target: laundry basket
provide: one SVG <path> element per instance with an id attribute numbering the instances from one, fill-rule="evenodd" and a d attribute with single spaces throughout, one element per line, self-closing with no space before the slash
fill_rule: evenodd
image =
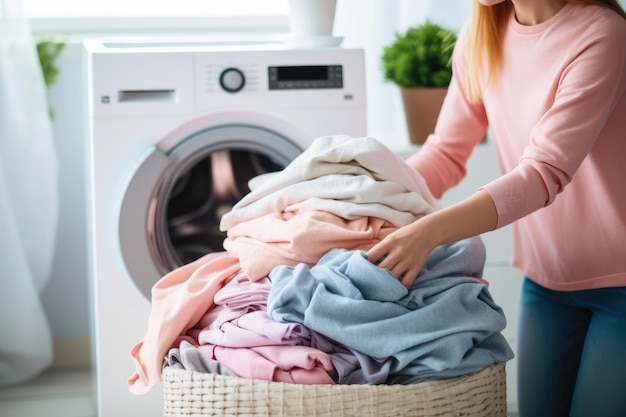
<path id="1" fill-rule="evenodd" d="M 407 385 L 304 385 L 255 380 L 165 367 L 162 375 L 164 392 L 164 416 L 276 417 L 421 417 L 448 416 L 497 417 L 506 416 L 506 379 L 505 362 L 490 366 L 479 372 L 450 379 Z"/>

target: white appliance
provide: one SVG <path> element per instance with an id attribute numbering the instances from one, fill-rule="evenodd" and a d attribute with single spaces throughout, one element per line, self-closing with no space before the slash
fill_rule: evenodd
<path id="1" fill-rule="evenodd" d="M 90 231 L 94 316 L 94 359 L 99 417 L 162 417 L 162 392 L 160 388 L 140 397 L 130 394 L 126 380 L 136 371 L 128 352 L 145 335 L 150 308 L 150 288 L 163 274 L 208 252 L 221 251 L 223 236 L 218 230 L 219 217 L 248 191 L 246 182 L 254 175 L 283 168 L 318 136 L 340 134 L 364 137 L 366 130 L 366 111 L 364 53 L 359 49 L 289 49 L 278 43 L 225 43 L 195 42 L 153 43 L 89 40 L 85 42 L 89 91 Z"/>

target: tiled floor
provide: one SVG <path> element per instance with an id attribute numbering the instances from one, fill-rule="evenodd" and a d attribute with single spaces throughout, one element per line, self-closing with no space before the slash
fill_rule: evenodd
<path id="1" fill-rule="evenodd" d="M 79 371 L 49 371 L 32 381 L 14 386 L 0 388 L 0 417 L 96 417 L 95 404 L 92 383 L 92 374 L 88 369 Z"/>

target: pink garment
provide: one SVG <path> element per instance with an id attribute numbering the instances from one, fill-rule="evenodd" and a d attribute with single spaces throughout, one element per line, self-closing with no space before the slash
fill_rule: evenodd
<path id="1" fill-rule="evenodd" d="M 216 305 L 221 305 L 236 310 L 265 310 L 267 305 L 267 301 L 271 287 L 271 282 L 267 276 L 253 282 L 243 271 L 238 275 L 215 294 L 214 301 Z"/>
<path id="2" fill-rule="evenodd" d="M 266 311 L 255 311 L 243 314 L 238 318 L 228 322 L 222 323 L 218 326 L 211 326 L 200 331 L 197 337 L 199 344 L 208 344 L 229 347 L 250 347 L 276 345 L 297 345 L 310 344 L 310 331 L 299 323 L 277 322 L 272 319 Z"/>
<path id="3" fill-rule="evenodd" d="M 154 388 L 161 381 L 161 371 L 164 358 L 173 343 L 189 329 L 195 325 L 209 308 L 213 307 L 213 297 L 220 288 L 240 271 L 238 259 L 224 252 L 220 252 L 207 255 L 191 263 L 176 269 L 165 276 L 155 284 L 152 290 L 152 308 L 148 323 L 147 332 L 143 339 L 132 348 L 131 354 L 137 371 L 128 380 L 129 390 L 135 394 L 143 394 Z"/>
<path id="4" fill-rule="evenodd" d="M 314 348 L 306 346 L 293 346 L 311 338 L 309 331 L 297 323 L 275 323 L 265 312 L 269 282 L 265 276 L 258 284 L 251 281 L 242 273 L 238 260 L 225 252 L 207 255 L 187 265 L 175 269 L 156 283 L 152 291 L 152 307 L 146 335 L 130 352 L 137 370 L 128 381 L 129 390 L 135 394 L 144 394 L 160 383 L 163 360 L 169 349 L 184 340 L 198 347 L 201 352 L 222 363 L 241 376 L 276 381 L 299 383 L 334 383 L 331 377 L 334 369 L 328 355 Z M 224 327 L 216 332 L 203 334 L 201 324 L 210 328 Z M 218 346 L 213 342 L 222 343 L 227 346 Z M 220 305 L 215 305 L 214 300 L 219 300 Z M 248 346 L 243 348 L 229 346 Z"/>
<path id="5" fill-rule="evenodd" d="M 195 339 L 193 343 L 201 353 L 221 363 L 242 377 L 284 382 L 318 384 L 334 383 L 331 376 L 335 369 L 327 354 L 310 346 L 311 334 L 302 324 L 274 321 L 266 312 L 268 288 L 271 284 L 267 278 L 252 283 L 244 274 L 240 273 L 213 296 L 216 303 L 193 328 L 187 332 L 188 337 Z"/>
<path id="6" fill-rule="evenodd" d="M 366 250 L 396 229 L 392 224 L 379 218 L 363 217 L 353 220 L 348 220 L 324 211 L 309 211 L 297 213 L 273 213 L 235 224 L 228 232 L 228 237 L 224 243 L 224 248 L 230 253 L 238 258 L 245 273 L 253 280 L 267 276 L 272 269 L 279 265 L 294 266 L 299 263 L 305 263 L 312 267 L 325 253 L 334 248 L 342 248 L 354 250 L 361 249 Z"/>
<path id="7" fill-rule="evenodd" d="M 262 346 L 250 348 L 234 348 L 210 345 L 202 345 L 197 348 L 203 353 L 225 365 L 241 377 L 261 380 L 301 384 L 335 384 L 331 376 L 335 372 L 329 355 L 317 349 L 305 346 Z"/>
<path id="8" fill-rule="evenodd" d="M 197 324 L 194 327 L 201 330 L 207 328 L 218 328 L 224 323 L 238 318 L 242 315 L 250 311 L 266 310 L 271 281 L 266 277 L 262 278 L 257 281 L 251 281 L 243 271 L 238 274 L 216 293 L 214 297 L 215 307 L 207 311 Z"/>
<path id="9" fill-rule="evenodd" d="M 287 344 L 310 345 L 311 339 L 311 333 L 305 326 L 298 323 L 288 322 L 277 322 L 272 319 L 266 311 L 257 311 L 248 313 L 240 317 L 236 322 L 237 326 L 242 329 L 265 335 L 272 341 Z"/>
<path id="10" fill-rule="evenodd" d="M 434 195 L 439 197 L 463 178 L 467 159 L 489 126 L 496 147 L 503 176 L 483 187 L 491 194 L 497 208 L 499 228 L 512 222 L 514 241 L 512 263 L 530 278 L 542 285 L 555 290 L 577 290 L 626 285 L 626 188 L 624 181 L 626 172 L 626 21 L 608 8 L 598 6 L 567 3 L 562 10 L 549 20 L 535 26 L 523 26 L 511 15 L 504 37 L 504 64 L 494 89 L 483 88 L 483 103 L 469 103 L 463 94 L 466 88 L 465 31 L 460 37 L 453 59 L 454 76 L 434 133 L 421 150 L 407 161 L 424 177 Z"/>

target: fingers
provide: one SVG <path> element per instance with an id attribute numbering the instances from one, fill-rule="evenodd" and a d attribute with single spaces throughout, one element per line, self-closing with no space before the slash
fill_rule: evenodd
<path id="1" fill-rule="evenodd" d="M 384 256 L 386 251 L 384 247 L 384 246 L 379 243 L 375 245 L 366 252 L 366 254 L 369 260 L 373 263 L 379 265 L 381 261 L 383 261 Z"/>
<path id="2" fill-rule="evenodd" d="M 415 279 L 417 274 L 413 272 L 416 268 L 411 266 L 411 262 L 405 257 L 391 251 L 387 251 L 385 245 L 378 244 L 370 249 L 366 254 L 367 254 L 369 260 L 380 268 L 388 270 L 408 289 Z"/>
<path id="3" fill-rule="evenodd" d="M 398 249 L 399 245 L 391 244 L 384 240 L 371 248 L 366 254 L 369 260 L 380 268 L 388 270 L 408 289 L 416 279 L 421 269 L 422 265 L 418 260 L 414 259 L 405 252 Z"/>
<path id="4" fill-rule="evenodd" d="M 396 263 L 392 254 L 387 251 L 384 246 L 379 244 L 369 250 L 366 254 L 370 262 L 379 267 L 380 268 L 388 270 L 397 278 L 399 278 L 399 275 L 397 275 L 393 272 L 393 268 L 396 267 Z"/>
<path id="5" fill-rule="evenodd" d="M 371 262 L 383 268 L 391 270 L 396 263 L 393 259 L 401 255 L 403 250 L 402 247 L 393 235 L 388 236 L 369 249 L 366 254 Z"/>
<path id="6" fill-rule="evenodd" d="M 404 274 L 400 280 L 404 287 L 409 288 L 410 288 L 413 283 L 417 277 L 419 273 L 420 269 L 417 269 L 413 268 L 404 273 Z"/>
<path id="7" fill-rule="evenodd" d="M 419 274 L 420 268 L 414 266 L 412 261 L 404 259 L 395 265 L 387 269 L 408 289 L 416 279 L 418 274 Z"/>

